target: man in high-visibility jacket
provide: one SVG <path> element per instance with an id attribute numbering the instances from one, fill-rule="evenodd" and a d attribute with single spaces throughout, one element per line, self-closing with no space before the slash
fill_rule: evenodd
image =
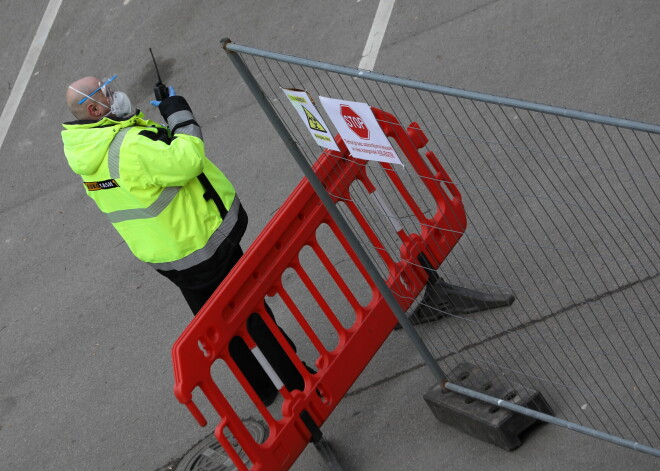
<path id="1" fill-rule="evenodd" d="M 85 77 L 74 82 L 67 88 L 66 102 L 76 121 L 64 123 L 62 134 L 65 155 L 72 170 L 81 176 L 85 190 L 123 238 L 134 255 L 174 282 L 180 289 L 195 315 L 243 254 L 239 243 L 246 229 L 248 217 L 231 182 L 206 156 L 201 130 L 186 100 L 172 91 L 158 106 L 167 127 L 149 120 L 138 110 L 134 110 L 127 95 L 114 87 L 115 77 L 102 80 L 92 77 Z M 248 330 L 288 389 L 303 389 L 304 383 L 302 377 L 260 317 L 254 314 L 248 322 Z M 275 399 L 277 392 L 265 373 L 242 340 L 234 339 L 230 346 L 231 354 L 260 397 L 267 403 Z"/>

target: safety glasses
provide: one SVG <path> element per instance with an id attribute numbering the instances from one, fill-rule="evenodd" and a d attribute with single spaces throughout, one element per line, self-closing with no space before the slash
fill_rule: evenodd
<path id="1" fill-rule="evenodd" d="M 104 79 L 99 83 L 99 87 L 92 92 L 88 95 L 84 95 L 84 97 L 77 104 L 83 104 L 87 99 L 91 99 L 93 101 L 97 101 L 91 98 L 97 92 L 101 91 L 107 99 L 111 100 L 112 94 L 114 90 L 112 82 L 117 78 L 116 74 L 111 77 Z"/>

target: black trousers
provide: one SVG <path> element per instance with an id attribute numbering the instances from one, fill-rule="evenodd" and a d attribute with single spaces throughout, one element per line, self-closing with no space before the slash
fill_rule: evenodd
<path id="1" fill-rule="evenodd" d="M 247 224 L 247 215 L 241 207 L 241 214 L 234 230 L 210 259 L 184 270 L 157 270 L 178 286 L 194 315 L 201 309 L 243 254 L 239 242 Z M 254 313 L 247 319 L 247 328 L 248 332 L 280 378 L 289 390 L 304 388 L 304 380 L 259 314 Z M 230 355 L 262 400 L 267 403 L 272 402 L 277 394 L 277 390 L 242 338 L 234 337 L 230 342 L 229 349 Z M 295 344 L 280 327 L 281 332 L 293 350 L 296 351 Z M 275 320 L 270 307 L 264 302 L 265 309 L 270 317 Z"/>

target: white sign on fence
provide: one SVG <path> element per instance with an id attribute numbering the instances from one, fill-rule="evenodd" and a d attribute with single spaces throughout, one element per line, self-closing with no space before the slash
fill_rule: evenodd
<path id="1" fill-rule="evenodd" d="M 336 99 L 320 96 L 319 98 L 328 115 L 350 151 L 353 157 L 363 159 L 403 165 L 394 149 L 380 127 L 369 105 L 364 103 Z"/>
<path id="2" fill-rule="evenodd" d="M 281 88 L 304 123 L 306 127 L 318 145 L 332 150 L 339 151 L 333 137 L 323 119 L 307 93 L 303 90 L 289 89 Z"/>

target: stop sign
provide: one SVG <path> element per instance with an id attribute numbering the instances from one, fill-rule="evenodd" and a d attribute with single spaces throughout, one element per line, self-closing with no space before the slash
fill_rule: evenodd
<path id="1" fill-rule="evenodd" d="M 345 104 L 340 104 L 340 112 L 342 117 L 348 126 L 359 138 L 364 139 L 369 139 L 369 130 L 364 121 L 355 111 Z"/>

